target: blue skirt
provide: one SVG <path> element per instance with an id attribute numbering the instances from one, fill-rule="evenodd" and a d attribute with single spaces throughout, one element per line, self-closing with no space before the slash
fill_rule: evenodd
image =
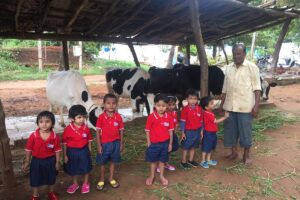
<path id="1" fill-rule="evenodd" d="M 64 166 L 64 171 L 71 176 L 82 175 L 89 173 L 92 169 L 92 164 L 90 152 L 88 148 L 88 146 L 86 146 L 82 148 L 71 148 L 67 147 L 67 149 L 68 163 L 65 163 Z"/>
<path id="2" fill-rule="evenodd" d="M 56 180 L 56 167 L 55 169 L 56 160 L 55 156 L 53 156 L 48 158 L 42 159 L 34 157 L 33 156 L 31 161 L 30 168 L 30 183 L 31 187 L 38 187 L 44 185 L 54 185 Z"/>

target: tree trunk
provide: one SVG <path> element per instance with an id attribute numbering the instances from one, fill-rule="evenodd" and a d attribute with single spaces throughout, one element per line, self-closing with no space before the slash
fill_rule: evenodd
<path id="1" fill-rule="evenodd" d="M 169 55 L 167 62 L 166 68 L 172 68 L 173 64 L 173 62 L 172 64 L 175 52 L 175 47 L 176 46 L 172 45 L 170 50 Z"/>
<path id="2" fill-rule="evenodd" d="M 38 43 L 38 63 L 39 71 L 42 71 L 43 69 L 43 62 L 42 47 L 42 42 L 39 38 L 37 45 Z"/>
<path id="3" fill-rule="evenodd" d="M 275 46 L 275 50 L 273 54 L 273 58 L 271 63 L 271 67 L 275 68 L 274 69 L 274 71 L 276 71 L 277 63 L 278 63 L 279 55 L 282 44 L 284 40 L 284 38 L 288 30 L 289 25 L 291 21 L 291 19 L 288 19 L 283 25 L 279 36 L 277 42 Z"/>
<path id="4" fill-rule="evenodd" d="M 216 59 L 217 49 L 217 45 L 215 43 L 213 46 L 213 54 L 212 55 L 213 59 Z"/>
<path id="5" fill-rule="evenodd" d="M 199 4 L 198 0 L 189 0 L 189 6 L 191 25 L 194 35 L 194 37 L 196 45 L 201 67 L 201 72 L 200 91 L 201 97 L 209 95 L 208 94 L 208 62 L 205 50 L 204 43 L 201 30 L 200 21 Z"/>
<path id="6" fill-rule="evenodd" d="M 67 41 L 62 41 L 63 55 L 64 67 L 65 71 L 69 70 L 69 59 L 68 46 Z"/>
<path id="7" fill-rule="evenodd" d="M 11 189 L 15 187 L 16 185 L 16 181 L 13 169 L 12 158 L 9 143 L 9 138 L 7 134 L 5 122 L 5 115 L 2 103 L 0 98 L 0 171 L 1 175 L 2 183 L 5 189 Z"/>
<path id="8" fill-rule="evenodd" d="M 255 44 L 256 36 L 256 32 L 254 32 L 252 38 L 251 48 L 250 53 L 250 58 L 253 59 L 254 58 Z"/>
<path id="9" fill-rule="evenodd" d="M 135 65 L 138 67 L 140 67 L 140 62 L 139 64 L 138 57 L 137 56 L 133 45 L 132 42 L 128 42 L 128 47 L 129 47 L 134 59 Z"/>
<path id="10" fill-rule="evenodd" d="M 219 44 L 223 52 L 225 57 L 226 62 L 227 66 L 229 63 L 226 51 L 225 52 L 224 42 L 222 41 L 220 41 Z"/>

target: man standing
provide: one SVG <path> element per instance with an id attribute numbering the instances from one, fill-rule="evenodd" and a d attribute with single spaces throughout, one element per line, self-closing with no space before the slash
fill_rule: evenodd
<path id="1" fill-rule="evenodd" d="M 243 161 L 246 164 L 251 164 L 250 155 L 250 149 L 252 145 L 252 124 L 253 118 L 257 115 L 259 108 L 259 103 L 261 91 L 261 85 L 259 72 L 259 68 L 254 64 L 245 59 L 246 55 L 246 49 L 244 45 L 239 43 L 234 45 L 232 49 L 233 57 L 234 62 L 226 66 L 224 83 L 222 93 L 222 97 L 221 108 L 229 112 L 229 118 L 224 123 L 224 144 L 225 148 L 232 148 L 232 153 L 226 158 L 234 160 L 238 157 L 237 145 L 239 139 L 240 147 L 244 148 Z"/>

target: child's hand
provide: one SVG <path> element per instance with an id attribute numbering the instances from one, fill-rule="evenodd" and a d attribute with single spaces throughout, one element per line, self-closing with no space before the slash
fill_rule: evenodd
<path id="1" fill-rule="evenodd" d="M 171 152 L 172 150 L 172 144 L 169 144 L 168 148 L 168 152 Z"/>
<path id="2" fill-rule="evenodd" d="M 147 147 L 150 147 L 151 143 L 152 142 L 147 142 Z"/>
<path id="3" fill-rule="evenodd" d="M 57 171 L 59 170 L 59 161 L 57 161 L 55 166 Z"/>
<path id="4" fill-rule="evenodd" d="M 29 168 L 29 162 L 27 161 L 26 160 L 22 167 L 22 169 L 25 173 Z"/>
<path id="5" fill-rule="evenodd" d="M 224 117 L 228 118 L 229 116 L 229 112 L 225 111 L 224 116 Z"/>
<path id="6" fill-rule="evenodd" d="M 99 145 L 98 148 L 98 154 L 102 154 L 103 151 L 102 146 L 103 145 Z"/>
<path id="7" fill-rule="evenodd" d="M 180 141 L 181 139 L 181 141 L 186 140 L 186 136 L 184 132 L 182 132 L 181 137 Z"/>
<path id="8" fill-rule="evenodd" d="M 201 142 L 203 138 L 203 131 L 201 131 L 200 134 Z"/>
<path id="9" fill-rule="evenodd" d="M 64 162 L 65 164 L 68 163 L 68 158 L 66 154 L 64 157 Z"/>
<path id="10" fill-rule="evenodd" d="M 124 146 L 122 142 L 120 145 L 120 152 L 123 152 L 124 148 Z"/>

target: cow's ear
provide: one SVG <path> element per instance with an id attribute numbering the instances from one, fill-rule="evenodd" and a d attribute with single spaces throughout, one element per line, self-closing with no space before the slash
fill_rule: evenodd
<path id="1" fill-rule="evenodd" d="M 88 100 L 88 95 L 87 91 L 83 91 L 81 95 L 82 101 L 87 102 Z"/>
<path id="2" fill-rule="evenodd" d="M 269 87 L 273 87 L 277 86 L 277 83 L 273 82 L 269 84 L 271 86 Z"/>

